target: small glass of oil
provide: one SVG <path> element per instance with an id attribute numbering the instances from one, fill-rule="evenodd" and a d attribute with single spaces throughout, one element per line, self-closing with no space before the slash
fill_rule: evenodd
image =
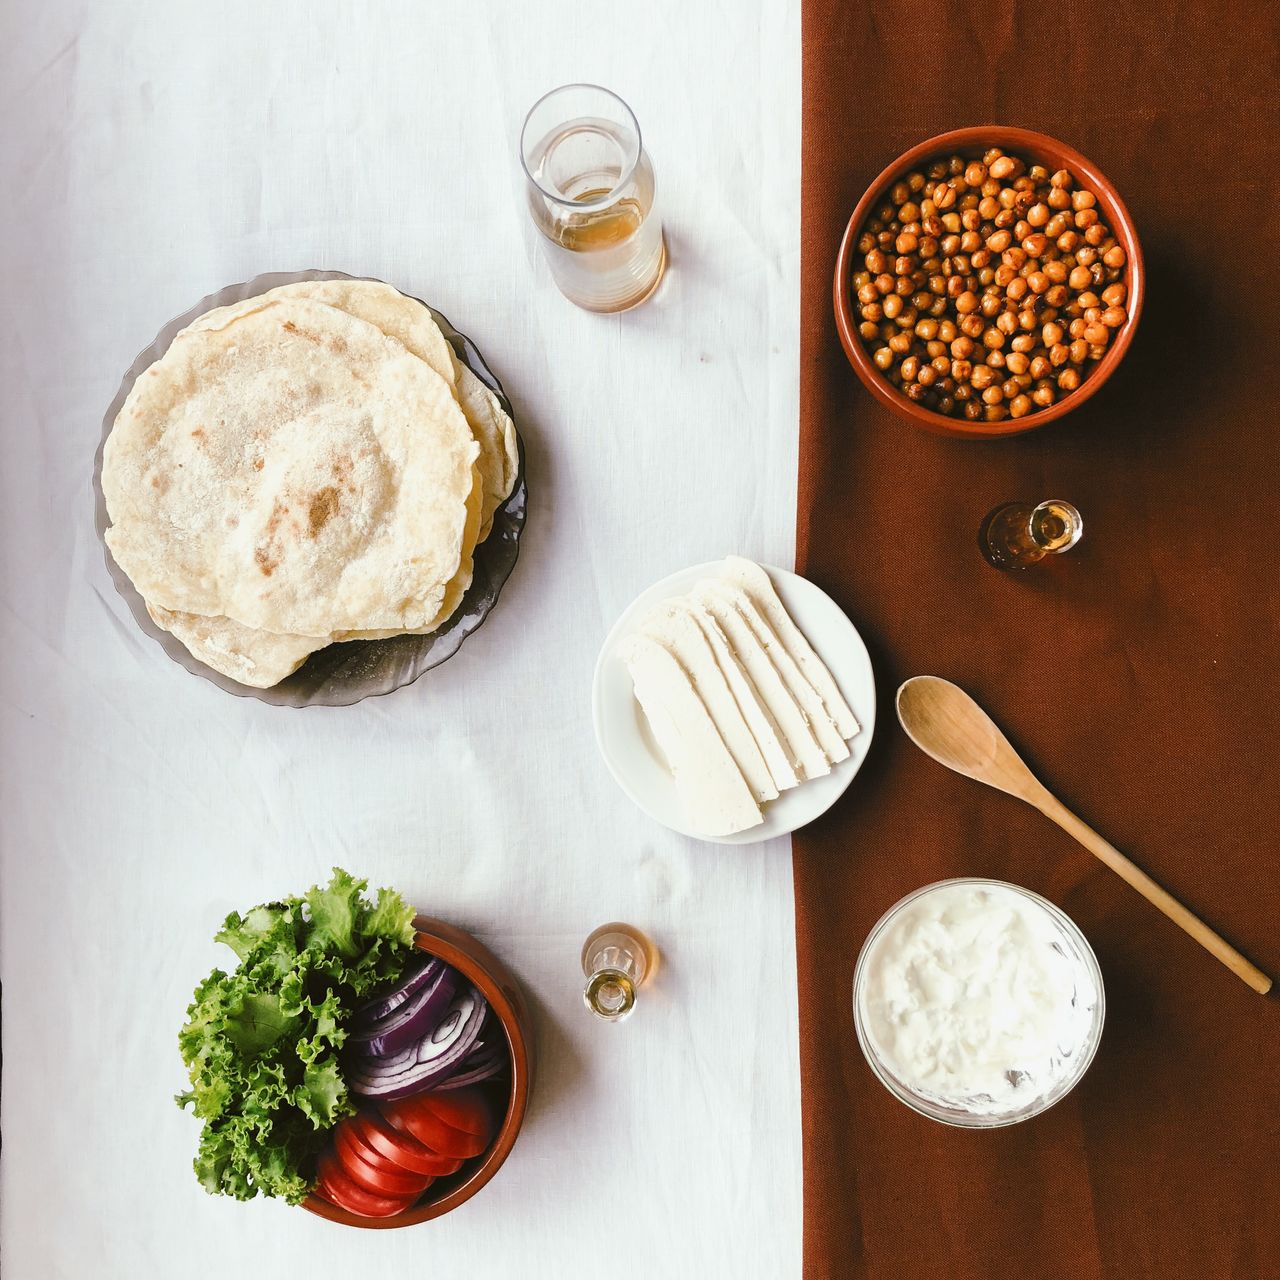
<path id="1" fill-rule="evenodd" d="M 529 212 L 540 234 L 553 278 L 564 296 L 583 309 L 604 313 L 619 312 L 639 305 L 653 293 L 665 272 L 666 254 L 660 219 L 655 209 L 654 169 L 644 148 L 638 122 L 628 105 L 614 93 L 595 85 L 573 84 L 554 89 L 533 105 L 526 118 L 521 137 L 521 158 L 525 174 Z"/>
<path id="2" fill-rule="evenodd" d="M 618 1022 L 628 1017 L 635 1007 L 638 989 L 652 973 L 657 955 L 649 939 L 633 927 L 619 922 L 611 922 L 593 931 L 584 944 L 581 960 L 583 971 L 588 980 L 584 992 L 584 1002 L 592 1013 L 608 1021 Z"/>
<path id="3" fill-rule="evenodd" d="M 1070 503 L 1053 498 L 1035 505 L 1027 502 L 1012 502 L 1001 504 L 984 519 L 979 536 L 979 542 L 984 555 L 991 564 L 1001 570 L 1021 570 L 1037 563 L 1047 556 L 1066 552 L 1076 545 L 1083 533 L 1083 522 L 1079 511 Z"/>

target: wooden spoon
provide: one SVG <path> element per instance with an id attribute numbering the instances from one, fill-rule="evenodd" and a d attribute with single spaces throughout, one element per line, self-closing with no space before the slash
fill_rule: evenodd
<path id="1" fill-rule="evenodd" d="M 1023 800 L 1061 827 L 1259 993 L 1267 994 L 1273 981 L 1057 800 L 1031 772 L 996 725 L 968 694 L 948 681 L 932 676 L 920 676 L 907 680 L 897 691 L 897 710 L 902 727 L 921 750 L 946 767 Z"/>

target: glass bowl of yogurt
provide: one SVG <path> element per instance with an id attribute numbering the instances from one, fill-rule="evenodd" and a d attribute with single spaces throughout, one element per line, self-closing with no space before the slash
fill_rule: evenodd
<path id="1" fill-rule="evenodd" d="M 859 956 L 854 974 L 853 1005 L 858 1041 L 874 1073 L 896 1097 L 923 1116 L 959 1127 L 990 1128 L 1013 1124 L 1043 1112 L 1067 1094 L 1085 1073 L 1099 1045 L 1105 1013 L 1103 981 L 1095 955 L 1077 925 L 1051 902 L 1017 885 L 968 877 L 927 885 L 899 901 L 875 924 Z"/>

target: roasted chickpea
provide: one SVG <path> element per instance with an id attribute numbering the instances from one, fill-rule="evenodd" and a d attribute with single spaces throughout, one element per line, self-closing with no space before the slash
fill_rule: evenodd
<path id="1" fill-rule="evenodd" d="M 1004 398 L 1004 393 L 1000 386 L 994 385 L 990 385 L 983 390 L 981 397 L 984 404 L 989 405 L 997 405 L 1001 403 Z"/>
<path id="2" fill-rule="evenodd" d="M 1116 268 L 1120 268 L 1124 266 L 1127 260 L 1124 249 L 1120 245 L 1115 245 L 1104 253 L 1102 258 L 1103 262 L 1107 267 Z"/>
<path id="3" fill-rule="evenodd" d="M 1029 397 L 1024 394 L 1018 394 L 1010 401 L 1009 408 L 1010 416 L 1015 419 L 1025 416 L 1032 409 L 1032 403 Z"/>
<path id="4" fill-rule="evenodd" d="M 1059 388 L 1064 391 L 1073 391 L 1079 387 L 1081 380 L 1079 372 L 1073 368 L 1065 368 L 1059 373 L 1057 381 Z"/>

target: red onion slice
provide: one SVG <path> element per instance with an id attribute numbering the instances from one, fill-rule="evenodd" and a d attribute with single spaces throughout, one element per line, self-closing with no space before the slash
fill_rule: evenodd
<path id="1" fill-rule="evenodd" d="M 430 1033 L 397 1055 L 378 1058 L 357 1058 L 350 1064 L 347 1085 L 358 1095 L 391 1101 L 420 1092 L 451 1076 L 470 1054 L 478 1039 L 487 1011 L 486 1001 L 476 989 L 467 984 L 454 998 L 444 1016 Z"/>
<path id="2" fill-rule="evenodd" d="M 348 1051 L 355 1055 L 377 1058 L 393 1057 L 434 1033 L 448 1014 L 459 984 L 459 975 L 446 965 L 437 962 L 434 978 L 412 996 L 388 1014 L 353 1031 L 348 1040 Z"/>
<path id="3" fill-rule="evenodd" d="M 376 997 L 357 1010 L 353 1017 L 353 1025 L 363 1027 L 389 1016 L 426 985 L 434 980 L 439 972 L 446 967 L 443 961 L 433 956 L 423 956 L 421 961 L 413 964 L 393 991 Z"/>
<path id="4" fill-rule="evenodd" d="M 463 1087 L 490 1079 L 499 1074 L 508 1066 L 510 1057 L 504 1040 L 477 1045 L 457 1073 L 434 1086 L 438 1092 Z"/>

